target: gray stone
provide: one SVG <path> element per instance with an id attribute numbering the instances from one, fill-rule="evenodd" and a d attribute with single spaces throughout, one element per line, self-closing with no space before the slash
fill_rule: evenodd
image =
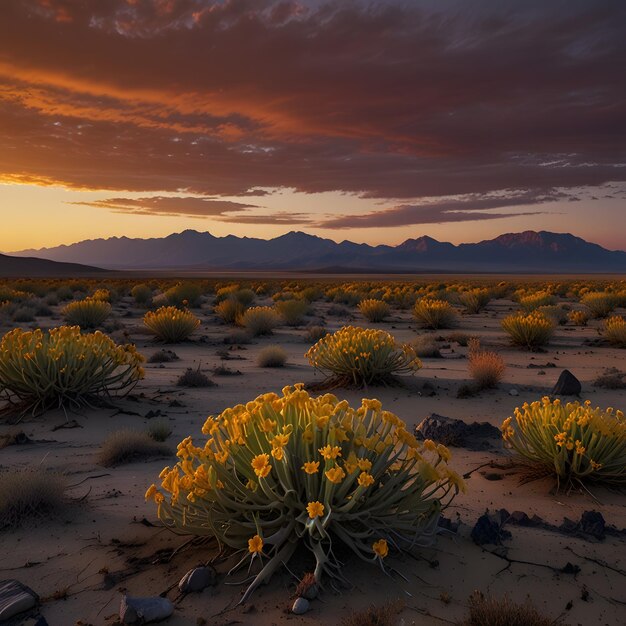
<path id="1" fill-rule="evenodd" d="M 309 610 L 310 604 L 308 600 L 299 596 L 294 602 L 292 608 L 292 613 L 298 615 L 305 614 Z"/>
<path id="2" fill-rule="evenodd" d="M 557 382 L 552 391 L 552 395 L 559 396 L 579 396 L 582 390 L 582 386 L 580 382 L 569 370 L 565 369 L 561 373 Z"/>
<path id="3" fill-rule="evenodd" d="M 146 598 L 132 597 L 124 595 L 121 602 L 120 609 L 120 619 L 123 624 L 141 624 L 161 621 L 171 616 L 174 611 L 174 605 L 169 599 L 160 597 L 150 597 Z"/>
<path id="4" fill-rule="evenodd" d="M 39 597 L 33 590 L 14 579 L 0 581 L 0 623 L 35 607 L 39 601 Z"/>
<path id="5" fill-rule="evenodd" d="M 519 396 L 519 392 L 517 389 L 513 388 L 509 390 L 509 395 L 514 396 Z"/>
<path id="6" fill-rule="evenodd" d="M 205 566 L 195 568 L 187 572 L 179 582 L 179 590 L 184 593 L 194 592 L 198 592 L 216 583 L 216 571 L 211 567 L 203 567 Z"/>
<path id="7" fill-rule="evenodd" d="M 455 419 L 433 413 L 419 424 L 415 429 L 415 437 L 420 440 L 429 439 L 449 446 L 462 447 L 475 450 L 479 450 L 493 447 L 491 440 L 501 441 L 501 430 L 485 422 L 480 423 L 476 422 L 468 424 L 459 419 Z"/>

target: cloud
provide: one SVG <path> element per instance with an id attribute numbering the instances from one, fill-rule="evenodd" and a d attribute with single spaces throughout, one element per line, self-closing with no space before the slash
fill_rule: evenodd
<path id="1" fill-rule="evenodd" d="M 319 228 L 330 229 L 395 227 L 402 226 L 490 220 L 543 214 L 542 211 L 497 213 L 484 211 L 516 206 L 539 204 L 564 197 L 563 193 L 553 191 L 547 194 L 538 195 L 531 192 L 519 193 L 504 197 L 478 198 L 474 196 L 435 202 L 428 204 L 403 204 L 382 210 L 359 215 L 342 215 L 327 219 L 315 225 Z"/>
<path id="2" fill-rule="evenodd" d="M 399 205 L 417 206 L 414 198 L 493 193 L 498 190 L 564 188 L 626 180 L 626 83 L 615 73 L 626 57 L 626 2 L 595 3 L 529 0 L 523 3 L 479 3 L 469 11 L 464 4 L 401 2 L 276 2 L 268 0 L 94 0 L 78 3 L 67 0 L 3 0 L 0 9 L 0 181 L 59 183 L 77 188 L 235 196 L 257 195 L 254 190 L 287 187 L 306 193 L 340 191 L 381 199 L 407 199 Z M 432 219 L 453 218 L 451 210 L 432 213 Z"/>

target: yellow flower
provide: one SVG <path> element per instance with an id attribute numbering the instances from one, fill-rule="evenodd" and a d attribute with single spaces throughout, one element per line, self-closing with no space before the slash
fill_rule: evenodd
<path id="1" fill-rule="evenodd" d="M 151 500 L 158 504 L 163 502 L 164 498 L 163 494 L 162 494 L 157 490 L 156 485 L 152 484 L 145 493 L 145 497 L 146 501 Z"/>
<path id="2" fill-rule="evenodd" d="M 575 445 L 576 443 L 576 453 L 580 455 L 584 454 L 586 450 L 586 449 L 583 445 L 582 447 L 582 443 L 580 440 L 576 440 Z"/>
<path id="3" fill-rule="evenodd" d="M 425 439 L 423 443 L 424 449 L 428 451 L 435 451 L 436 449 L 436 445 L 432 440 L 428 439 Z"/>
<path id="4" fill-rule="evenodd" d="M 370 474 L 366 472 L 362 472 L 359 476 L 358 479 L 358 483 L 359 485 L 364 487 L 368 487 L 374 483 L 374 477 Z"/>
<path id="5" fill-rule="evenodd" d="M 367 471 L 371 470 L 372 464 L 370 460 L 365 458 L 361 458 L 357 460 L 357 464 L 359 469 L 364 472 L 369 472 Z"/>
<path id="6" fill-rule="evenodd" d="M 304 463 L 301 469 L 302 469 L 308 474 L 314 474 L 318 472 L 319 470 L 319 461 L 315 461 L 311 462 L 304 462 Z"/>
<path id="7" fill-rule="evenodd" d="M 324 505 L 318 501 L 314 501 L 316 502 L 311 502 L 307 505 L 306 509 L 309 515 L 309 518 L 312 519 L 319 516 L 319 517 L 323 516 L 324 512 Z"/>
<path id="8" fill-rule="evenodd" d="M 323 456 L 324 459 L 328 460 L 335 459 L 339 456 L 341 456 L 341 451 L 340 447 L 336 446 L 326 445 L 325 447 L 318 449 L 319 453 Z"/>
<path id="9" fill-rule="evenodd" d="M 346 475 L 343 469 L 337 466 L 326 471 L 325 474 L 328 480 L 332 483 L 337 484 L 341 482 Z"/>
<path id="10" fill-rule="evenodd" d="M 388 554 L 388 545 L 386 539 L 380 539 L 373 543 L 372 547 L 376 555 L 380 558 L 385 558 Z"/>
<path id="11" fill-rule="evenodd" d="M 251 554 L 261 553 L 263 548 L 263 540 L 258 534 L 248 540 L 248 549 Z"/>
<path id="12" fill-rule="evenodd" d="M 269 454 L 259 454 L 252 459 L 251 465 L 255 472 L 258 477 L 265 478 L 269 474 L 271 470 L 271 466 L 269 463 Z"/>
<path id="13" fill-rule="evenodd" d="M 284 449 L 281 447 L 273 447 L 271 451 L 272 456 L 277 460 L 280 461 L 283 459 L 284 455 Z"/>
<path id="14" fill-rule="evenodd" d="M 284 447 L 288 444 L 289 440 L 289 434 L 277 434 L 272 440 L 272 446 L 280 448 Z"/>

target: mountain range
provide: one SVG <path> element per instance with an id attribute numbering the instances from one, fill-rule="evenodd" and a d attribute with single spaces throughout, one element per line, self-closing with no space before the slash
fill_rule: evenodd
<path id="1" fill-rule="evenodd" d="M 571 234 L 529 231 L 501 235 L 491 240 L 456 245 L 424 236 L 407 240 L 396 246 L 359 244 L 348 241 L 338 242 L 296 231 L 268 240 L 230 235 L 219 238 L 207 232 L 186 230 L 165 237 L 145 239 L 121 237 L 87 240 L 68 245 L 16 252 L 12 256 L 36 257 L 53 261 L 96 266 L 116 270 L 291 270 L 329 272 L 419 272 L 440 271 L 444 272 L 547 273 L 571 273 L 626 272 L 626 252 L 609 250 Z"/>

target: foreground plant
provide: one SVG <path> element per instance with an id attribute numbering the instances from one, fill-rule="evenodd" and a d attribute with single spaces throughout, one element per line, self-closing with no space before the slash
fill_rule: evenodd
<path id="1" fill-rule="evenodd" d="M 626 348 L 626 320 L 620 316 L 612 316 L 605 322 L 603 335 L 606 340 L 611 344 L 621 348 Z"/>
<path id="2" fill-rule="evenodd" d="M 0 389 L 9 403 L 17 403 L 36 414 L 51 408 L 87 406 L 97 396 L 109 396 L 114 393 L 129 391 L 143 375 L 141 364 L 144 360 L 133 345 L 118 345 L 106 335 L 98 331 L 90 334 L 82 334 L 78 326 L 64 326 L 44 332 L 40 329 L 33 331 L 13 330 L 5 335 L 0 343 Z"/>
<path id="3" fill-rule="evenodd" d="M 145 314 L 143 321 L 146 327 L 159 339 L 167 343 L 174 343 L 186 340 L 197 328 L 200 324 L 200 321 L 194 314 L 187 310 L 181 310 L 174 306 L 164 306 L 154 311 L 150 311 Z"/>
<path id="4" fill-rule="evenodd" d="M 414 349 L 408 345 L 398 345 L 392 335 L 384 331 L 347 326 L 321 339 L 305 354 L 311 365 L 326 375 L 337 385 L 350 384 L 360 386 L 389 381 L 394 374 L 413 373 L 421 367 L 421 363 Z"/>
<path id="5" fill-rule="evenodd" d="M 562 404 L 559 399 L 552 401 L 545 396 L 541 401 L 525 404 L 502 423 L 503 437 L 507 445 L 533 463 L 556 475 L 558 481 L 566 483 L 590 481 L 616 485 L 622 487 L 626 485 L 626 421 L 622 412 L 609 409 L 592 408 L 590 401 L 581 404 L 577 402 Z"/>
<path id="6" fill-rule="evenodd" d="M 384 562 L 390 550 L 407 550 L 433 542 L 440 513 L 463 485 L 461 478 L 446 465 L 451 455 L 447 449 L 430 441 L 418 442 L 398 417 L 382 409 L 379 400 L 364 400 L 358 410 L 330 394 L 312 398 L 300 385 L 284 388 L 282 397 L 270 392 L 249 403 L 229 408 L 217 417 L 209 417 L 201 431 L 209 438 L 202 447 L 195 446 L 189 436 L 178 445 L 178 465 L 161 471 L 161 489 L 152 484 L 145 496 L 158 504 L 158 516 L 167 527 L 178 533 L 212 537 L 242 555 L 231 574 L 247 564 L 259 566 L 240 602 L 245 602 L 256 588 L 291 558 L 299 545 L 308 548 L 316 560 L 315 581 L 335 583 L 347 581 L 334 550 L 341 545 L 353 551 L 360 558 L 389 571 Z"/>
<path id="7" fill-rule="evenodd" d="M 547 344 L 550 340 L 554 332 L 555 324 L 553 320 L 539 312 L 535 311 L 528 314 L 520 313 L 509 316 L 502 320 L 501 325 L 503 329 L 509 336 L 513 344 L 530 349 L 538 348 Z"/>
<path id="8" fill-rule="evenodd" d="M 85 299 L 69 303 L 62 309 L 61 313 L 65 321 L 70 325 L 76 325 L 86 329 L 96 328 L 108 318 L 112 310 L 111 304 L 107 301 L 101 298 L 90 297 Z"/>
<path id="9" fill-rule="evenodd" d="M 456 323 L 457 317 L 457 313 L 453 306 L 448 302 L 444 300 L 424 298 L 416 303 L 413 311 L 416 319 L 423 327 L 435 330 L 439 329 L 450 328 Z"/>

